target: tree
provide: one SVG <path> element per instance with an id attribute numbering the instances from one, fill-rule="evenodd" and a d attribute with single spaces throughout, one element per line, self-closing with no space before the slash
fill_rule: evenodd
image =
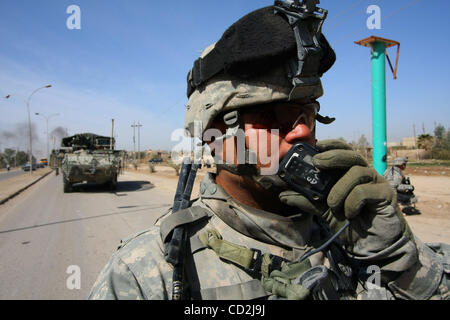
<path id="1" fill-rule="evenodd" d="M 367 152 L 370 145 L 369 141 L 367 139 L 363 133 L 358 140 L 357 142 L 353 141 L 350 144 L 353 149 L 358 151 L 359 153 L 367 158 L 368 158 L 368 152 Z"/>
<path id="2" fill-rule="evenodd" d="M 364 134 L 362 134 L 357 143 L 358 148 L 364 150 L 365 150 L 369 147 L 369 143 L 367 139 Z"/>
<path id="3" fill-rule="evenodd" d="M 15 156 L 16 151 L 14 149 L 6 148 L 5 149 L 3 153 L 3 156 L 5 160 L 10 166 L 14 164 Z"/>
<path id="4" fill-rule="evenodd" d="M 433 140 L 434 140 L 432 136 L 428 134 L 423 134 L 418 136 L 418 145 L 420 149 L 431 150 L 433 145 Z"/>
<path id="5" fill-rule="evenodd" d="M 445 128 L 443 125 L 439 124 L 435 129 L 434 131 L 435 137 L 435 141 L 434 146 L 438 147 L 442 147 L 443 145 L 444 140 L 446 132 Z"/>
<path id="6" fill-rule="evenodd" d="M 7 163 L 7 162 L 3 154 L 1 152 L 0 154 L 0 168 L 2 168 L 6 167 Z"/>
<path id="7" fill-rule="evenodd" d="M 445 160 L 449 160 L 450 158 L 450 130 L 446 131 L 444 127 L 440 123 L 435 129 L 434 131 L 435 135 L 435 139 L 434 143 L 432 147 L 432 157 L 435 159 Z"/>
<path id="8" fill-rule="evenodd" d="M 19 165 L 19 166 L 27 163 L 28 161 L 28 154 L 22 151 L 18 151 L 16 156 L 17 158 L 17 165 Z"/>
<path id="9" fill-rule="evenodd" d="M 449 149 L 450 149 L 450 128 L 446 133 L 444 137 L 444 148 Z"/>

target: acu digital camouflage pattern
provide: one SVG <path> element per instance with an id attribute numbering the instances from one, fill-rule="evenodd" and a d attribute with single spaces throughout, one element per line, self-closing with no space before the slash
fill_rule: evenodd
<path id="1" fill-rule="evenodd" d="M 323 89 L 321 83 L 309 86 L 303 86 L 302 90 L 296 91 L 295 96 L 290 96 L 292 89 L 292 84 L 286 76 L 286 70 L 282 67 L 272 69 L 269 73 L 247 80 L 243 80 L 229 75 L 220 76 L 216 76 L 210 80 L 199 90 L 195 90 L 191 95 L 188 102 L 185 119 L 185 127 L 193 137 L 198 133 L 194 131 L 194 121 L 201 121 L 203 131 L 208 128 L 213 119 L 219 114 L 223 112 L 256 105 L 264 104 L 277 101 L 317 99 L 323 95 Z M 214 48 L 214 44 L 203 51 L 202 58 Z"/>
<path id="2" fill-rule="evenodd" d="M 384 172 L 383 176 L 390 184 L 395 191 L 404 192 L 411 191 L 415 189 L 412 185 L 404 183 L 405 181 L 405 177 L 403 174 L 401 169 L 395 166 L 393 167 L 388 169 Z"/>
<path id="3" fill-rule="evenodd" d="M 291 261 L 295 260 L 325 240 L 320 238 L 311 215 L 284 217 L 245 206 L 234 201 L 215 181 L 215 176 L 211 174 L 204 178 L 200 187 L 200 197 L 192 205 L 202 207 L 208 214 L 205 219 L 189 225 L 190 251 L 186 265 L 186 277 L 193 285 L 196 299 L 218 299 L 222 300 L 239 299 L 247 300 L 264 298 L 269 299 L 274 297 L 272 292 L 266 290 L 259 279 L 254 278 L 236 265 L 220 259 L 216 253 L 199 241 L 199 235 L 208 230 L 214 230 L 226 240 L 237 245 L 258 249 L 263 253 L 269 253 Z M 368 290 L 363 281 L 358 282 L 355 290 L 339 298 L 344 299 L 449 299 L 450 249 L 445 245 L 427 246 L 418 239 L 402 239 L 380 252 L 366 252 L 364 256 L 354 257 L 364 265 L 379 264 L 382 276 L 386 273 L 391 276 L 381 278 L 381 287 Z M 166 215 L 151 228 L 124 241 L 100 274 L 89 295 L 89 299 L 170 299 L 172 292 L 172 281 L 173 267 L 164 260 L 164 247 L 162 238 L 170 215 Z M 308 258 L 311 266 L 325 265 L 329 268 L 329 261 L 321 251 Z M 383 257 L 388 257 L 387 262 L 381 263 Z M 384 232 L 375 228 L 371 231 Z"/>
<path id="4" fill-rule="evenodd" d="M 402 172 L 400 168 L 396 166 L 387 169 L 383 175 L 383 176 L 389 183 L 397 195 L 397 199 L 399 204 L 406 205 L 414 204 L 418 202 L 418 198 L 414 195 L 413 191 L 415 190 L 414 186 L 410 184 L 409 179 L 406 179 Z"/>
<path id="5" fill-rule="evenodd" d="M 71 192 L 73 183 L 90 182 L 101 184 L 107 183 L 111 189 L 115 189 L 117 185 L 117 178 L 120 172 L 122 157 L 122 151 L 111 150 L 111 137 L 105 137 L 93 134 L 78 134 L 73 136 L 62 139 L 62 149 L 70 148 L 71 152 L 66 152 L 61 162 L 61 169 L 63 176 L 64 188 L 64 192 Z M 112 146 L 114 146 L 114 139 L 112 139 Z"/>
<path id="6" fill-rule="evenodd" d="M 408 158 L 406 157 L 398 157 L 394 159 L 394 161 L 393 165 L 396 166 L 406 165 L 408 161 Z"/>
<path id="7" fill-rule="evenodd" d="M 55 170 L 56 175 L 59 175 L 59 171 L 61 167 L 62 163 L 62 161 L 64 158 L 65 148 L 62 148 L 58 150 L 52 150 L 50 157 L 50 161 L 49 166 L 54 170 Z"/>

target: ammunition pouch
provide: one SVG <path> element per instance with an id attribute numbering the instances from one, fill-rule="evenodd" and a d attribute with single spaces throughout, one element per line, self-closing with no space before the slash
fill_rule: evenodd
<path id="1" fill-rule="evenodd" d="M 239 267 L 253 277 L 261 279 L 262 286 L 269 294 L 271 299 L 306 300 L 304 299 L 325 300 L 335 300 L 340 299 L 340 296 L 355 289 L 352 270 L 344 260 L 342 253 L 338 251 L 337 247 L 333 243 L 327 252 L 327 256 L 330 262 L 331 270 L 322 265 L 312 267 L 308 259 L 298 262 L 292 262 L 277 256 L 266 253 L 262 254 L 260 250 L 249 248 L 231 243 L 231 242 L 224 240 L 216 230 L 210 229 L 202 233 L 199 237 L 201 242 L 207 247 L 213 250 L 220 259 L 233 264 Z"/>

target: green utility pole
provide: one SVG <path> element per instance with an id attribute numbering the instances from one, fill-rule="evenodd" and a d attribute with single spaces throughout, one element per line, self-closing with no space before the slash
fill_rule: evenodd
<path id="1" fill-rule="evenodd" d="M 373 36 L 356 42 L 354 43 L 371 48 L 372 78 L 372 110 L 373 132 L 373 150 L 372 154 L 373 160 L 373 168 L 382 176 L 387 168 L 387 140 L 386 117 L 386 57 L 396 80 L 398 57 L 400 45 L 398 42 L 378 37 Z M 397 57 L 395 68 L 394 70 L 387 54 L 386 49 L 396 45 L 398 45 Z"/>
<path id="2" fill-rule="evenodd" d="M 383 174 L 387 168 L 387 141 L 386 118 L 386 88 L 385 55 L 386 47 L 384 42 L 374 42 L 371 60 L 372 60 L 372 108 L 373 130 L 373 165 L 375 169 L 379 174 L 383 175 Z"/>

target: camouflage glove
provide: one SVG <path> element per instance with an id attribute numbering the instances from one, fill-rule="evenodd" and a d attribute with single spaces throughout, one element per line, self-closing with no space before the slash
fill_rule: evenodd
<path id="1" fill-rule="evenodd" d="M 337 232 L 344 224 L 347 218 L 350 222 L 350 227 L 341 235 L 348 252 L 358 257 L 369 257 L 387 248 L 398 240 L 408 228 L 406 223 L 398 208 L 393 190 L 387 181 L 383 178 L 373 169 L 368 167 L 366 161 L 356 152 L 352 151 L 350 146 L 339 140 L 328 140 L 317 143 L 316 147 L 320 153 L 313 157 L 313 164 L 322 171 L 333 170 L 338 170 L 342 171 L 342 176 L 332 188 L 327 198 L 327 203 L 313 203 L 301 194 L 291 191 L 287 191 L 280 194 L 280 200 L 287 205 L 298 207 L 302 211 L 317 214 L 326 220 L 333 232 Z"/>

